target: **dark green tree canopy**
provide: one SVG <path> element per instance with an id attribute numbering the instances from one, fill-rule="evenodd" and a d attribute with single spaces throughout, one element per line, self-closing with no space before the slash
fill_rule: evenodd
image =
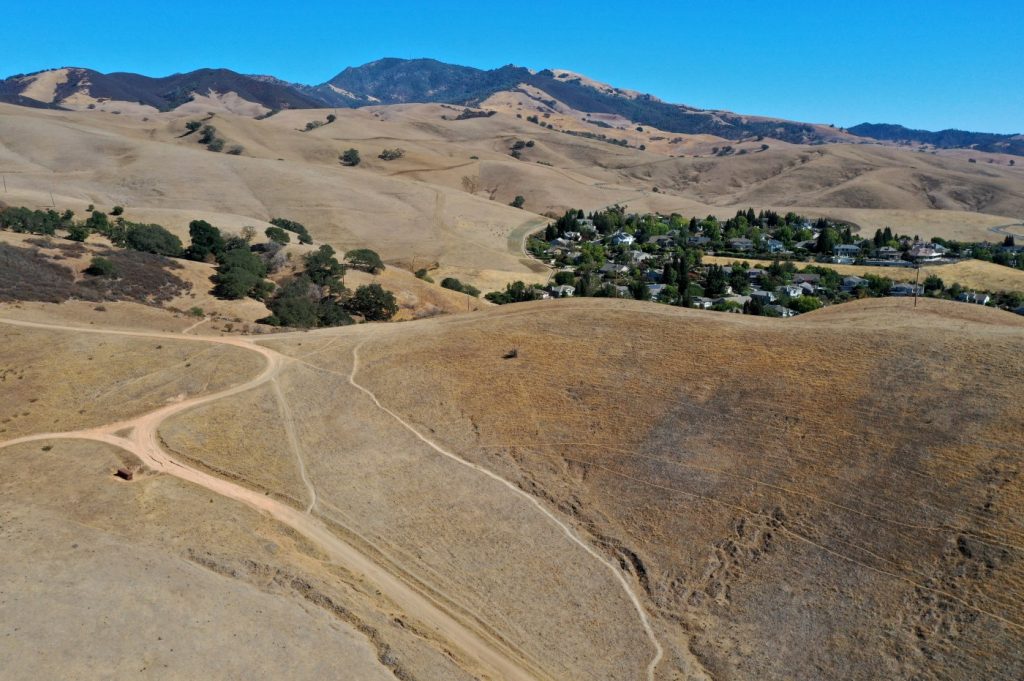
<path id="1" fill-rule="evenodd" d="M 385 266 L 380 257 L 375 251 L 364 248 L 351 250 L 345 253 L 345 258 L 350 266 L 372 273 L 377 273 L 384 270 Z"/>
<path id="2" fill-rule="evenodd" d="M 350 311 L 361 315 L 368 321 L 385 321 L 397 314 L 398 308 L 394 295 L 390 292 L 384 289 L 378 284 L 375 283 L 358 287 L 346 306 Z"/>

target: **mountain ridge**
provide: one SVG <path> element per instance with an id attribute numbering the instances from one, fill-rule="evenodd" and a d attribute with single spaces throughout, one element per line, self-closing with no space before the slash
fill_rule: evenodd
<path id="1" fill-rule="evenodd" d="M 44 108 L 81 108 L 82 99 L 127 101 L 165 111 L 173 110 L 200 95 L 235 93 L 239 98 L 271 110 L 298 108 L 356 108 L 373 105 L 428 103 L 479 106 L 496 93 L 528 94 L 543 110 L 553 112 L 559 108 L 626 119 L 633 124 L 685 135 L 714 135 L 734 142 L 752 138 L 772 138 L 795 144 L 818 144 L 849 140 L 849 136 L 885 142 L 909 141 L 945 149 L 962 148 L 1024 156 L 1024 136 L 954 130 L 933 131 L 911 129 L 900 125 L 863 123 L 845 130 L 823 125 L 667 103 L 652 95 L 606 85 L 569 71 L 548 69 L 537 71 L 511 64 L 488 70 L 442 62 L 431 58 L 406 59 L 386 57 L 358 66 L 347 67 L 325 82 L 314 86 L 286 81 L 271 75 L 242 74 L 226 68 L 206 68 L 159 77 L 123 72 L 104 73 L 81 67 L 65 67 L 26 74 L 17 74 L 0 81 L 0 102 Z"/>

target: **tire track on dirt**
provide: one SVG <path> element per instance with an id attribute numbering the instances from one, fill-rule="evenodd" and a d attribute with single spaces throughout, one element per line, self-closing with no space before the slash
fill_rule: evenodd
<path id="1" fill-rule="evenodd" d="M 480 473 L 500 483 L 529 502 L 551 521 L 573 542 L 602 564 L 611 572 L 622 587 L 637 613 L 643 628 L 655 651 L 646 671 L 647 681 L 654 681 L 655 671 L 663 656 L 663 649 L 655 634 L 647 613 L 635 592 L 620 570 L 583 540 L 566 524 L 560 520 L 536 498 L 500 476 L 445 449 L 422 434 L 412 425 L 395 412 L 384 406 L 372 391 L 358 383 L 355 379 L 359 366 L 358 350 L 366 341 L 353 346 L 353 363 L 348 379 L 350 384 L 368 396 L 377 407 L 389 415 L 418 439 L 440 454 L 462 465 Z"/>

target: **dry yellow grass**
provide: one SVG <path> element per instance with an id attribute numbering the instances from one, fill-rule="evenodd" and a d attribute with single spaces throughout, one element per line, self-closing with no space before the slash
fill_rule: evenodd
<path id="1" fill-rule="evenodd" d="M 144 475 L 127 484 L 111 475 L 116 468 L 131 463 L 121 451 L 104 444 L 52 439 L 3 449 L 0 459 L 0 535 L 4 548 L 0 555 L 0 618 L 6 633 L 0 640 L 5 679 L 28 681 L 41 678 L 197 678 L 214 670 L 230 678 L 289 679 L 355 678 L 372 680 L 395 679 L 395 673 L 470 681 L 448 658 L 396 623 L 387 613 L 388 606 L 362 587 L 359 577 L 324 568 L 314 550 L 265 516 L 171 477 Z"/>
<path id="2" fill-rule="evenodd" d="M 4 440 L 31 433 L 69 430 L 97 425 L 144 413 L 186 396 L 215 391 L 234 384 L 256 372 L 260 365 L 260 358 L 236 349 L 183 340 L 163 340 L 19 327 L 0 323 L 0 340 L 4 349 L 0 364 L 0 437 Z M 5 317 L 17 317 L 17 310 L 3 309 L 0 313 Z"/>
<path id="3" fill-rule="evenodd" d="M 820 265 L 834 270 L 844 276 L 861 276 L 868 274 L 886 277 L 895 281 L 912 282 L 919 278 L 923 282 L 926 277 L 932 274 L 939 276 L 947 287 L 958 282 L 963 288 L 990 291 L 1024 291 L 1024 271 L 974 259 L 946 265 L 925 265 L 920 268 L 920 276 L 914 268 L 896 267 L 882 267 L 820 263 Z M 767 267 L 773 262 L 769 260 L 718 256 L 704 256 L 702 261 L 708 264 L 729 265 L 735 262 L 746 262 L 756 267 Z M 798 268 L 804 267 L 805 263 L 796 263 Z"/>
<path id="4" fill-rule="evenodd" d="M 339 112 L 338 120 L 308 133 L 298 131 L 310 120 L 323 119 L 324 111 L 287 111 L 261 121 L 231 113 L 223 102 L 211 122 L 228 142 L 246 148 L 240 158 L 207 152 L 192 136 L 182 137 L 183 122 L 195 113 L 126 112 L 119 116 L 97 111 L 59 112 L 0 106 L 0 162 L 4 165 L 8 189 L 3 201 L 31 206 L 56 205 L 82 212 L 90 202 L 102 207 L 125 205 L 128 219 L 158 221 L 184 236 L 189 220 L 201 217 L 232 231 L 249 224 L 261 229 L 272 216 L 286 216 L 307 223 L 315 237 L 342 250 L 369 245 L 391 262 L 437 262 L 444 271 L 491 290 L 512 279 L 539 280 L 519 250 L 519 235 L 543 213 L 574 207 L 595 210 L 618 201 L 634 210 L 725 215 L 749 206 L 847 218 L 869 229 L 886 225 L 923 236 L 999 239 L 987 229 L 1012 222 L 1024 209 L 1024 169 L 998 164 L 971 164 L 956 155 L 915 153 L 879 145 L 829 145 L 809 148 L 773 142 L 769 151 L 724 158 L 708 156 L 713 139 L 692 138 L 680 144 L 702 156 L 673 157 L 655 150 L 643 152 L 547 130 L 506 113 L 465 121 L 441 120 L 454 111 L 439 105 L 400 105 Z M 358 168 L 342 168 L 336 158 L 348 146 L 360 149 L 364 161 Z M 405 148 L 405 157 L 389 163 L 376 158 L 382 148 Z M 507 154 L 516 139 L 535 141 L 517 161 Z M 525 212 L 506 206 L 517 193 L 526 197 Z M 629 132 L 638 139 L 659 132 Z"/>
<path id="5" fill-rule="evenodd" d="M 649 304 L 584 299 L 520 305 L 474 317 L 430 321 L 367 345 L 363 379 L 384 404 L 447 447 L 514 480 L 565 514 L 628 569 L 649 598 L 672 651 L 661 672 L 674 668 L 718 678 L 869 679 L 939 675 L 949 678 L 1017 678 L 1024 669 L 1024 582 L 1018 517 L 1024 498 L 1015 457 L 1024 428 L 1017 354 L 1024 337 L 1024 320 L 1008 313 L 948 302 L 888 299 L 837 306 L 793 320 L 772 320 L 672 309 Z M 518 359 L 502 359 L 509 348 L 518 348 Z"/>

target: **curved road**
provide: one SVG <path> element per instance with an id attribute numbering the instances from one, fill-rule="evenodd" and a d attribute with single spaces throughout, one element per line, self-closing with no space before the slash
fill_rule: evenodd
<path id="1" fill-rule="evenodd" d="M 293 359 L 244 337 L 197 336 L 160 332 L 108 330 L 0 319 L 0 323 L 30 328 L 134 337 L 206 342 L 232 346 L 260 354 L 267 361 L 262 371 L 250 380 L 225 390 L 176 402 L 139 416 L 109 424 L 75 431 L 34 434 L 0 442 L 0 448 L 28 442 L 61 438 L 99 441 L 121 448 L 135 455 L 150 469 L 171 475 L 264 512 L 303 535 L 322 548 L 331 560 L 374 582 L 383 594 L 412 617 L 418 619 L 443 640 L 449 641 L 469 659 L 480 665 L 489 677 L 514 680 L 546 678 L 546 674 L 535 668 L 521 654 L 486 633 L 471 628 L 448 611 L 438 602 L 380 566 L 352 545 L 332 533 L 326 525 L 310 513 L 317 500 L 312 485 L 303 475 L 311 494 L 311 503 L 304 512 L 237 484 L 214 476 L 177 461 L 161 447 L 158 428 L 167 418 L 195 407 L 247 391 L 275 379 L 285 365 Z M 652 681 L 663 652 L 640 600 L 620 571 L 588 545 L 534 498 L 494 473 L 440 448 L 380 402 L 375 394 L 355 381 L 359 361 L 357 345 L 353 350 L 353 367 L 348 379 L 352 386 L 363 392 L 380 408 L 438 452 L 501 482 L 531 502 L 572 540 L 613 572 L 634 606 L 655 653 L 647 669 L 647 678 Z"/>

